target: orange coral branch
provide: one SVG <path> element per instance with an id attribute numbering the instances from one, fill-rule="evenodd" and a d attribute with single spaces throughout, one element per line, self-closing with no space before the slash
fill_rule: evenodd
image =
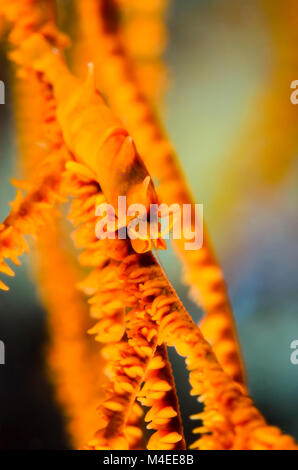
<path id="1" fill-rule="evenodd" d="M 95 349 L 86 332 L 90 324 L 87 307 L 77 289 L 78 274 L 73 261 L 65 245 L 65 234 L 57 220 L 55 210 L 50 210 L 49 215 L 51 223 L 38 230 L 36 263 L 38 267 L 35 272 L 41 297 L 48 314 L 48 323 L 50 335 L 50 346 L 48 350 L 48 359 L 51 370 L 51 377 L 55 386 L 57 398 L 67 419 L 67 428 L 75 449 L 96 431 L 98 417 L 95 411 L 100 397 L 100 382 L 103 378 L 96 363 L 99 363 L 99 351 Z M 44 92 L 45 85 L 34 74 L 30 74 L 30 79 L 18 79 L 15 85 L 18 133 L 20 148 L 21 165 L 33 186 L 37 166 L 39 174 L 44 161 L 49 160 L 49 150 L 58 143 L 57 135 L 61 136 L 53 131 L 55 127 L 55 108 Z M 64 166 L 56 168 L 56 172 L 61 174 Z M 37 208 L 33 199 L 33 208 Z"/>
<path id="2" fill-rule="evenodd" d="M 298 448 L 291 436 L 283 435 L 279 429 L 267 425 L 264 418 L 254 406 L 251 399 L 245 394 L 243 387 L 232 380 L 223 370 L 216 358 L 210 346 L 203 337 L 200 331 L 186 311 L 154 259 L 147 255 L 146 260 L 146 274 L 143 269 L 143 278 L 140 284 L 137 278 L 132 285 L 133 278 L 129 273 L 134 273 L 144 261 L 139 256 L 135 255 L 130 264 L 126 288 L 131 295 L 135 295 L 145 312 L 149 313 L 153 322 L 159 330 L 159 342 L 165 342 L 170 346 L 175 346 L 179 354 L 186 357 L 187 366 L 190 371 L 190 379 L 193 395 L 199 395 L 199 400 L 205 403 L 205 411 L 197 417 L 203 420 L 204 426 L 197 432 L 210 434 L 195 443 L 194 448 L 198 448 L 254 450 L 259 448 L 268 449 L 296 449 Z M 138 292 L 142 291 L 141 300 Z"/>
<path id="3" fill-rule="evenodd" d="M 155 177 L 160 181 L 159 192 L 161 199 L 169 205 L 177 203 L 182 204 L 190 204 L 194 207 L 192 198 L 177 162 L 174 151 L 154 113 L 149 103 L 141 92 L 134 74 L 134 68 L 121 46 L 121 42 L 115 33 L 111 32 L 105 24 L 105 19 L 101 14 L 104 4 L 99 0 L 86 0 L 83 7 L 82 2 L 77 1 L 77 7 L 80 14 L 82 39 L 85 44 L 85 59 L 94 61 L 100 71 L 99 82 L 100 86 L 107 94 L 110 104 L 117 114 L 128 127 L 136 143 L 138 149 L 151 175 Z M 240 349 L 238 342 L 235 324 L 222 272 L 215 258 L 210 242 L 205 232 L 204 245 L 199 251 L 188 251 L 184 250 L 185 239 L 173 240 L 174 247 L 185 268 L 185 278 L 197 300 L 207 314 L 202 324 L 202 329 L 208 339 L 213 345 L 216 353 L 225 370 L 236 380 L 243 384 L 244 374 Z"/>
<path id="4" fill-rule="evenodd" d="M 149 440 L 147 447 L 150 450 L 184 450 L 186 445 L 183 435 L 183 430 L 178 401 L 175 390 L 175 384 L 165 345 L 157 346 L 155 355 L 151 362 L 142 388 L 138 395 L 138 399 L 144 406 L 151 407 L 145 417 L 145 421 L 148 422 L 147 428 L 156 430 Z M 169 435 L 172 436 L 172 442 L 164 442 Z M 163 383 L 163 390 L 157 390 L 159 384 Z M 178 437 L 175 440 L 174 436 Z"/>
<path id="5" fill-rule="evenodd" d="M 94 270 L 80 286 L 87 294 L 92 295 L 90 300 L 91 308 L 90 315 L 100 321 L 91 329 L 90 333 L 95 334 L 97 341 L 110 344 L 102 351 L 109 365 L 107 371 L 110 383 L 105 401 L 100 405 L 101 425 L 94 439 L 88 443 L 86 448 L 93 449 L 112 449 L 133 447 L 134 440 L 141 438 L 140 430 L 129 422 L 129 418 L 135 407 L 135 400 L 145 374 L 156 347 L 156 334 L 155 329 L 151 327 L 148 315 L 144 317 L 144 312 L 134 309 L 126 313 L 125 326 L 123 322 L 123 310 L 131 305 L 131 300 L 123 292 L 123 284 L 119 262 L 124 260 L 126 270 L 131 258 L 126 259 L 128 247 L 127 242 L 114 240 L 95 241 L 95 212 L 96 200 L 93 195 L 96 190 L 96 184 L 92 187 L 91 181 L 80 181 L 68 170 L 70 181 L 67 187 L 67 192 L 79 195 L 77 202 L 71 212 L 70 217 L 74 220 L 75 224 L 84 223 L 76 230 L 75 239 L 79 247 L 92 247 L 92 257 L 84 255 L 80 257 L 84 264 L 95 266 L 98 262 L 98 268 Z M 164 448 L 183 448 L 181 421 L 172 416 L 162 422 L 160 431 L 157 437 L 162 434 Z M 159 407 L 169 403 L 177 408 L 176 417 L 178 413 L 177 401 L 171 377 L 170 370 L 166 367 L 163 373 L 164 377 L 160 383 L 167 383 L 167 390 L 165 394 L 161 391 Z M 143 272 L 141 268 L 131 273 L 134 283 L 136 279 L 142 279 Z M 122 338 L 125 330 L 128 340 L 128 344 Z M 181 435 L 176 443 L 172 441 L 175 436 Z M 171 435 L 171 442 L 166 441 L 166 435 Z M 154 446 L 154 439 L 149 445 Z M 108 261 L 111 255 L 113 260 Z M 82 191 L 85 183 L 86 189 Z M 86 215 L 86 206 L 88 210 Z"/>
<path id="6" fill-rule="evenodd" d="M 28 124 L 34 113 L 43 118 L 41 124 L 47 127 L 47 137 L 46 142 L 39 139 L 35 141 L 35 130 L 31 128 L 29 133 L 22 131 L 21 119 L 19 119 L 19 130 L 23 136 L 20 143 L 26 149 L 27 159 L 34 166 L 32 155 L 40 155 L 38 168 L 32 175 L 32 183 L 20 183 L 28 192 L 24 198 L 19 190 L 9 215 L 0 226 L 0 259 L 1 271 L 9 275 L 14 275 L 4 260 L 9 259 L 19 265 L 18 257 L 28 250 L 26 243 L 23 237 L 24 234 L 36 235 L 40 227 L 50 223 L 54 203 L 63 201 L 60 192 L 61 173 L 68 156 L 62 141 L 60 130 L 56 123 L 55 115 L 56 111 L 50 88 L 48 85 L 37 79 L 36 75 L 30 73 L 23 76 L 22 86 L 25 84 L 33 87 L 39 97 L 40 108 L 36 104 L 36 99 L 32 104 L 32 113 Z M 1 3 L 0 10 L 6 19 L 12 23 L 13 28 L 10 34 L 10 43 L 17 47 L 36 30 L 42 30 L 45 35 L 60 44 L 65 44 L 65 38 L 57 32 L 53 23 L 46 23 L 51 16 L 50 2 L 43 3 L 43 9 L 37 0 L 13 1 L 5 1 Z M 0 289 L 9 289 L 1 280 Z M 35 144 L 30 147 L 30 142 Z"/>
<path id="7" fill-rule="evenodd" d="M 153 328 L 149 316 L 134 309 L 131 312 L 131 319 L 126 332 L 128 336 L 128 343 L 124 342 L 117 347 L 114 344 L 113 351 L 109 391 L 106 399 L 103 403 L 100 408 L 103 418 L 102 426 L 96 434 L 94 439 L 89 443 L 88 447 L 95 449 L 122 449 L 128 448 L 127 438 L 125 434 L 125 430 L 130 412 L 135 402 L 137 393 L 139 390 L 147 369 L 156 349 L 157 331 Z"/>
<path id="8" fill-rule="evenodd" d="M 10 259 L 14 264 L 19 265 L 20 263 L 18 258 L 28 251 L 28 247 L 23 235 L 32 235 L 37 236 L 40 228 L 51 224 L 51 220 L 54 205 L 57 201 L 61 202 L 61 197 L 58 189 L 60 182 L 59 171 L 61 171 L 61 158 L 64 162 L 64 156 L 55 154 L 55 158 L 57 158 L 56 165 L 57 170 L 56 179 L 52 177 L 52 170 L 49 177 L 42 180 L 40 186 L 29 191 L 27 195 L 23 198 L 20 189 L 17 193 L 16 199 L 12 204 L 12 208 L 9 215 L 0 226 L 0 272 L 9 275 L 14 275 L 13 271 L 9 268 L 4 260 Z M 0 289 L 8 290 L 8 287 L 0 280 Z M 54 165 L 54 158 L 50 163 Z"/>
<path id="9" fill-rule="evenodd" d="M 50 347 L 48 351 L 52 380 L 56 387 L 56 394 L 59 402 L 62 406 L 67 420 L 67 427 L 73 446 L 77 448 L 93 435 L 98 425 L 99 417 L 96 410 L 99 401 L 103 395 L 104 378 L 102 373 L 103 369 L 103 359 L 100 358 L 99 351 L 87 336 L 87 330 L 90 326 L 87 306 L 76 288 L 78 277 L 70 257 L 61 246 L 61 231 L 47 228 L 45 232 L 40 234 L 38 245 L 38 263 L 37 278 L 44 305 L 47 307 L 50 338 Z"/>
<path id="10" fill-rule="evenodd" d="M 74 398 L 73 400 L 69 400 L 72 402 L 69 404 L 70 407 L 75 405 L 76 403 L 77 397 L 73 396 L 72 397 L 68 396 L 68 398 Z M 63 367 L 63 363 L 62 365 L 59 366 Z M 81 438 L 81 433 L 79 435 Z M 98 330 L 98 326 L 97 324 L 97 328 Z M 62 171 L 58 172 L 61 173 L 61 172 Z M 86 209 L 85 206 L 84 209 Z M 59 90 L 59 87 L 58 88 Z M 91 197 L 92 199 L 92 196 Z M 78 208 L 77 209 L 78 211 Z M 98 308 L 98 305 L 97 306 Z M 62 357 L 63 359 L 63 356 Z M 64 365 L 65 367 L 65 364 Z"/>
<path id="11" fill-rule="evenodd" d="M 162 96 L 167 83 L 167 70 L 160 58 L 165 50 L 167 44 L 168 36 L 164 22 L 164 17 L 168 7 L 169 0 L 145 0 L 141 2 L 133 1 L 105 0 L 104 4 L 116 4 L 118 8 L 115 8 L 117 12 L 115 16 L 120 16 L 118 28 L 120 37 L 124 49 L 133 62 L 135 75 L 139 88 L 146 97 L 152 102 L 157 104 L 159 98 Z M 107 20 L 109 11 L 104 15 Z"/>
<path id="12" fill-rule="evenodd" d="M 99 429 L 105 428 L 101 433 L 97 433 L 96 440 L 90 442 L 88 448 L 139 448 L 142 440 L 142 433 L 137 425 L 140 417 L 140 409 L 135 403 L 133 392 L 135 386 L 138 391 L 138 373 L 142 367 L 142 360 L 138 358 L 133 332 L 128 344 L 122 340 L 125 330 L 127 336 L 130 328 L 125 321 L 125 310 L 130 301 L 122 294 L 123 282 L 120 278 L 119 264 L 127 255 L 128 245 L 125 241 L 109 240 L 96 240 L 95 233 L 95 219 L 96 198 L 102 198 L 98 192 L 97 184 L 87 180 L 83 180 L 68 170 L 69 182 L 66 178 L 67 191 L 79 197 L 74 202 L 70 215 L 76 225 L 83 222 L 75 234 L 76 245 L 86 250 L 79 256 L 82 264 L 96 267 L 90 274 L 79 286 L 88 295 L 92 296 L 89 301 L 90 305 L 90 313 L 93 318 L 97 319 L 97 323 L 89 330 L 89 334 L 95 334 L 95 340 L 108 345 L 102 350 L 108 365 L 106 371 L 109 381 L 107 396 L 101 405 L 100 412 Z M 126 397 L 127 401 L 126 406 L 121 401 L 124 389 L 131 391 L 131 397 Z M 140 350 L 146 350 L 137 337 L 137 344 Z M 120 373 L 121 365 L 124 360 L 123 374 Z M 86 215 L 86 205 L 88 210 Z"/>

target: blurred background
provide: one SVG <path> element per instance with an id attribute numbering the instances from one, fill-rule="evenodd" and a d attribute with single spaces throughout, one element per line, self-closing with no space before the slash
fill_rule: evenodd
<path id="1" fill-rule="evenodd" d="M 269 422 L 298 438 L 298 367 L 290 363 L 290 344 L 298 335 L 298 294 L 297 277 L 298 251 L 297 247 L 298 225 L 297 211 L 298 203 L 297 183 L 298 175 L 298 109 L 290 101 L 290 83 L 298 77 L 298 6 L 296 0 L 172 0 L 167 18 L 169 42 L 165 58 L 169 70 L 168 89 L 162 110 L 168 131 L 177 149 L 180 160 L 197 201 L 204 204 L 204 215 L 219 259 L 224 271 L 233 305 L 246 364 L 250 392 L 256 404 Z M 0 292 L 0 338 L 6 345 L 6 364 L 0 367 L 0 449 L 60 449 L 68 447 L 61 412 L 55 403 L 52 386 L 47 379 L 44 352 L 47 343 L 46 318 L 28 269 L 28 259 L 24 256 L 22 266 L 16 269 L 16 277 L 10 281 L 10 293 Z M 0 78 L 6 85 L 6 105 L 0 107 L 0 211 L 1 221 L 9 213 L 8 203 L 15 197 L 15 190 L 8 181 L 16 174 L 16 152 L 9 70 L 2 48 L 0 54 Z M 192 430 L 188 417 L 198 406 L 189 395 L 184 363 L 171 352 L 176 371 L 176 381 L 187 434 Z M 170 278 L 193 318 L 197 320 L 201 313 L 187 296 L 188 289 L 180 283 L 181 269 L 170 249 L 162 258 Z M 71 1 L 61 1 L 66 12 Z"/>

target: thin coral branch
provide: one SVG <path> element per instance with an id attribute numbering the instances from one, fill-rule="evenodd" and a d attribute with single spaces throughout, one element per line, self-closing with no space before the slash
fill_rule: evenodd
<path id="1" fill-rule="evenodd" d="M 94 268 L 85 280 L 78 285 L 90 297 L 90 315 L 98 321 L 88 332 L 94 335 L 96 340 L 106 345 L 102 352 L 107 363 L 106 374 L 109 379 L 106 395 L 100 406 L 98 428 L 105 430 L 97 434 L 96 441 L 91 441 L 86 448 L 134 448 L 139 448 L 142 444 L 142 432 L 137 425 L 140 418 L 140 410 L 135 401 L 134 387 L 138 390 L 139 374 L 144 362 L 144 357 L 138 358 L 133 332 L 128 342 L 123 340 L 123 335 L 129 336 L 130 328 L 125 317 L 125 309 L 130 305 L 129 300 L 122 293 L 123 282 L 120 278 L 119 263 L 127 257 L 128 244 L 124 241 L 110 240 L 97 240 L 95 234 L 95 209 L 99 198 L 104 198 L 98 191 L 98 185 L 86 178 L 71 172 L 78 167 L 73 167 L 67 171 L 65 183 L 69 194 L 76 196 L 69 216 L 78 227 L 74 237 L 77 246 L 84 249 L 80 256 L 81 263 Z M 142 351 L 148 355 L 148 348 L 137 337 L 138 355 Z M 124 404 L 122 396 L 125 392 L 131 392 Z M 121 368 L 123 361 L 125 367 Z"/>
<path id="2" fill-rule="evenodd" d="M 261 448 L 266 449 L 298 449 L 295 441 L 289 436 L 283 435 L 278 428 L 267 425 L 265 419 L 254 406 L 252 400 L 246 394 L 242 386 L 233 381 L 223 370 L 216 358 L 210 346 L 203 337 L 200 331 L 186 311 L 154 259 L 146 257 L 146 275 L 143 270 L 143 278 L 141 284 L 129 275 L 139 269 L 140 264 L 144 263 L 140 257 L 145 255 L 135 255 L 130 264 L 126 289 L 139 300 L 139 304 L 150 316 L 159 331 L 159 342 L 165 342 L 170 346 L 175 346 L 179 354 L 186 357 L 187 366 L 190 371 L 190 382 L 192 386 L 192 393 L 199 396 L 199 400 L 203 402 L 205 406 L 204 414 L 200 414 L 198 418 L 203 420 L 203 427 L 198 430 L 202 434 L 207 433 L 207 436 L 195 443 L 194 448 L 231 449 L 253 450 Z M 140 300 L 139 291 L 143 292 Z"/>
<path id="3" fill-rule="evenodd" d="M 103 430 L 97 433 L 95 439 L 89 442 L 88 448 L 94 449 L 128 447 L 135 448 L 135 440 L 141 440 L 140 429 L 135 425 L 133 416 L 136 408 L 135 400 L 147 367 L 156 347 L 156 341 L 151 345 L 156 335 L 150 326 L 147 318 L 143 318 L 143 313 L 132 310 L 124 315 L 125 309 L 131 306 L 130 298 L 123 294 L 123 281 L 121 277 L 120 262 L 126 259 L 129 248 L 127 242 L 114 240 L 95 241 L 95 226 L 96 222 L 95 213 L 96 200 L 94 196 L 96 185 L 87 179 L 79 180 L 82 176 L 76 175 L 68 170 L 68 177 L 70 181 L 66 183 L 68 192 L 78 196 L 78 202 L 69 214 L 75 225 L 82 223 L 77 229 L 74 237 L 78 247 L 85 248 L 80 257 L 82 264 L 96 267 L 90 274 L 79 286 L 87 295 L 92 296 L 89 301 L 91 306 L 90 313 L 98 322 L 88 331 L 94 335 L 97 341 L 107 344 L 103 351 L 104 356 L 109 365 L 106 371 L 110 381 L 109 391 L 105 400 L 101 406 L 102 426 Z M 179 412 L 169 368 L 163 363 L 166 369 L 162 372 L 168 382 L 168 389 L 160 403 L 160 408 L 164 403 L 170 404 L 177 409 L 175 417 Z M 179 419 L 171 416 L 162 423 L 164 427 L 164 434 L 176 424 L 182 431 Z M 134 275 L 142 278 L 142 268 Z M 124 331 L 128 342 L 123 339 Z M 167 448 L 173 448 L 172 442 Z M 150 376 L 146 376 L 145 381 L 149 380 Z M 140 414 L 137 410 L 137 419 Z"/>
<path id="4" fill-rule="evenodd" d="M 39 234 L 36 275 L 42 300 L 47 309 L 50 340 L 48 355 L 52 383 L 55 383 L 56 396 L 66 418 L 67 430 L 74 448 L 80 447 L 97 429 L 99 418 L 96 409 L 103 394 L 105 379 L 103 375 L 103 360 L 100 356 L 100 351 L 87 335 L 87 331 L 90 326 L 88 307 L 76 287 L 78 276 L 70 255 L 61 245 L 62 239 L 62 230 L 47 228 L 45 232 Z"/>
<path id="5" fill-rule="evenodd" d="M 55 386 L 56 396 L 66 418 L 67 428 L 71 443 L 76 448 L 86 441 L 96 430 L 98 418 L 95 409 L 103 392 L 100 387 L 103 377 L 98 366 L 99 360 L 99 348 L 95 349 L 87 333 L 90 323 L 87 306 L 77 288 L 79 276 L 70 252 L 66 247 L 65 232 L 57 219 L 56 210 L 48 208 L 51 223 L 39 228 L 36 244 L 37 248 L 34 259 L 34 273 L 43 304 L 47 310 L 50 339 L 48 350 L 48 360 L 51 370 L 51 378 Z M 49 159 L 48 151 L 57 141 L 57 132 L 53 134 L 53 124 L 55 127 L 55 108 L 50 101 L 44 92 L 45 86 L 34 73 L 25 78 L 17 78 L 15 85 L 15 104 L 17 111 L 17 122 L 20 151 L 20 165 L 32 186 L 36 172 L 40 173 L 43 162 Z M 63 172 L 64 165 L 54 169 L 58 174 Z M 37 208 L 34 202 L 32 208 Z"/>
<path id="6" fill-rule="evenodd" d="M 135 1 L 109 0 L 105 0 L 104 5 L 110 6 L 109 10 L 104 12 L 104 18 L 109 19 L 109 11 L 114 7 L 116 19 L 118 19 L 118 24 L 114 25 L 114 29 L 118 27 L 121 42 L 124 48 L 134 65 L 135 76 L 141 91 L 152 103 L 159 104 L 167 84 L 167 69 L 161 58 L 167 45 L 168 39 L 168 35 L 165 24 L 165 17 L 169 4 L 169 0 L 156 0 L 158 1 L 145 0 L 141 2 Z"/>
<path id="7" fill-rule="evenodd" d="M 21 146 L 26 147 L 27 161 L 31 160 L 31 165 L 35 165 L 32 155 L 39 155 L 38 164 L 32 176 L 32 182 L 17 183 L 28 191 L 24 197 L 19 189 L 10 213 L 0 226 L 0 263 L 2 272 L 9 275 L 14 275 L 5 262 L 6 258 L 17 264 L 20 264 L 18 259 L 28 248 L 23 235 L 37 235 L 40 228 L 51 222 L 52 211 L 56 203 L 64 200 L 60 193 L 61 173 L 69 156 L 63 144 L 60 130 L 56 122 L 56 111 L 49 85 L 38 79 L 35 72 L 24 72 L 19 82 L 33 88 L 39 98 L 25 109 L 33 109 L 28 124 L 33 116 L 42 118 L 40 124 L 46 127 L 47 133 L 46 141 L 39 138 L 44 133 L 40 132 L 36 141 L 36 135 L 37 129 L 30 128 L 30 133 L 22 132 L 22 124 L 19 124 L 19 131 L 23 136 L 21 140 Z M 26 0 L 22 2 L 14 1 L 10 2 L 2 1 L 0 10 L 4 16 L 12 25 L 12 30 L 10 34 L 10 43 L 12 47 L 17 47 L 36 30 L 40 30 L 49 38 L 62 46 L 65 42 L 65 36 L 58 34 L 52 19 L 50 2 L 44 3 L 42 9 L 40 4 L 34 0 Z M 1 281 L 0 288 L 7 290 L 9 288 Z M 20 87 L 18 92 L 22 95 Z M 19 123 L 24 119 L 18 119 Z"/>
<path id="8" fill-rule="evenodd" d="M 116 33 L 110 30 L 102 13 L 104 0 L 86 0 L 83 7 L 81 2 L 76 2 L 79 13 L 81 32 L 85 52 L 84 56 L 86 61 L 93 60 L 101 72 L 99 76 L 99 85 L 105 92 L 109 99 L 109 103 L 128 128 L 134 138 L 137 147 L 151 175 L 160 182 L 158 193 L 162 201 L 169 205 L 176 204 L 191 204 L 194 212 L 194 205 L 193 200 L 178 164 L 174 151 L 161 126 L 150 104 L 141 91 L 135 76 L 134 67 L 121 45 L 121 40 Z M 174 247 L 185 268 L 185 280 L 191 286 L 192 294 L 207 314 L 202 324 L 202 328 L 209 340 L 213 345 L 220 361 L 231 376 L 242 384 L 244 380 L 244 374 L 239 344 L 237 338 L 235 323 L 222 272 L 216 260 L 205 228 L 204 243 L 200 250 L 188 251 L 184 249 L 186 239 L 182 236 L 181 240 L 173 240 Z M 192 212 L 192 220 L 196 220 Z"/>
<path id="9" fill-rule="evenodd" d="M 177 396 L 175 390 L 175 384 L 165 344 L 157 347 L 155 355 L 152 360 L 145 378 L 143 386 L 138 395 L 138 399 L 145 407 L 151 407 L 145 417 L 145 421 L 148 422 L 147 428 L 156 430 L 150 438 L 147 447 L 150 450 L 184 450 L 186 445 L 183 435 L 183 428 Z M 172 436 L 172 442 L 166 442 L 167 436 Z M 178 440 L 174 438 L 179 436 Z"/>
<path id="10" fill-rule="evenodd" d="M 33 187 L 23 199 L 20 189 L 17 193 L 16 198 L 12 204 L 12 208 L 9 215 L 0 226 L 0 260 L 1 272 L 12 277 L 14 273 L 4 260 L 11 260 L 15 265 L 20 265 L 19 257 L 28 251 L 28 246 L 23 235 L 32 235 L 36 237 L 41 227 L 52 224 L 51 219 L 53 213 L 53 209 L 57 201 L 61 202 L 61 197 L 57 188 L 60 182 L 60 177 L 52 178 L 52 170 L 49 179 L 46 177 L 36 189 Z M 0 281 L 0 289 L 8 290 L 7 285 Z M 59 171 L 62 163 L 58 160 Z"/>

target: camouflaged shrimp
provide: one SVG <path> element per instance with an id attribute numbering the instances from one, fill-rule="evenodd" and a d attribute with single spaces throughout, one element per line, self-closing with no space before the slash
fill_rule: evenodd
<path id="1" fill-rule="evenodd" d="M 120 196 L 125 196 L 128 206 L 136 204 L 145 206 L 148 215 L 151 204 L 158 204 L 158 198 L 151 178 L 128 132 L 119 120 L 112 113 L 95 87 L 93 63 L 88 65 L 89 73 L 86 81 L 82 83 L 70 73 L 61 54 L 40 34 L 33 34 L 22 46 L 19 50 L 12 54 L 13 59 L 22 65 L 29 66 L 43 75 L 52 87 L 57 106 L 57 118 L 66 144 L 73 156 L 74 161 L 67 163 L 68 167 L 76 167 L 78 172 L 85 171 L 87 166 L 94 179 L 100 186 L 105 196 L 107 203 L 114 207 L 116 216 L 118 215 L 118 201 Z M 137 243 L 131 242 L 136 252 L 147 252 L 153 247 L 148 235 L 148 239 L 137 240 Z M 154 246 L 163 247 L 163 242 L 159 238 Z M 127 225 L 128 220 L 123 224 Z"/>

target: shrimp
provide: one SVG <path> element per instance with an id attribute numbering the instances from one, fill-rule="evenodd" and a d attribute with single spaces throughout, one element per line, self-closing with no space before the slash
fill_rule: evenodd
<path id="1" fill-rule="evenodd" d="M 76 161 L 89 169 L 104 193 L 107 203 L 113 206 L 116 216 L 118 215 L 118 202 L 120 196 L 125 196 L 128 206 L 135 204 L 141 204 L 145 207 L 148 215 L 151 205 L 159 203 L 153 182 L 139 154 L 129 133 L 108 107 L 100 93 L 96 90 L 93 64 L 89 64 L 89 70 L 87 80 L 83 83 L 71 74 L 67 67 L 61 54 L 40 34 L 33 34 L 13 55 L 14 60 L 23 65 L 32 67 L 36 71 L 42 74 L 52 87 L 57 107 L 57 120 L 60 126 L 65 143 Z M 140 252 L 151 251 L 152 243 L 149 239 L 139 239 L 132 244 L 135 251 Z M 154 240 L 154 246 L 159 247 L 164 247 L 164 242 L 160 240 Z"/>

